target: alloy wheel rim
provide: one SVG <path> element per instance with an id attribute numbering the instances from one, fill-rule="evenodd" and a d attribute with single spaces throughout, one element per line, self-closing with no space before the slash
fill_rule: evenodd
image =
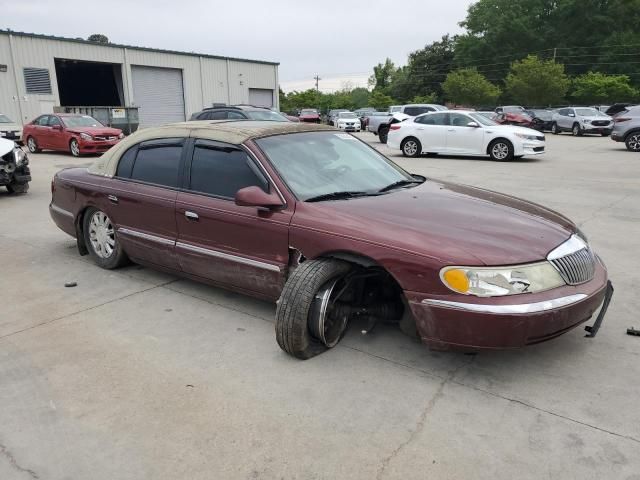
<path id="1" fill-rule="evenodd" d="M 98 257 L 105 259 L 111 257 L 115 248 L 115 234 L 113 226 L 108 216 L 99 210 L 92 215 L 89 226 L 89 235 L 91 246 Z"/>
<path id="2" fill-rule="evenodd" d="M 573 127 L 573 133 L 576 137 L 577 136 L 579 132 L 579 128 L 577 125 Z"/>
<path id="3" fill-rule="evenodd" d="M 492 149 L 492 154 L 493 152 L 494 157 L 501 160 L 507 157 L 509 151 L 508 146 L 504 143 L 496 143 Z"/>
<path id="4" fill-rule="evenodd" d="M 636 151 L 640 150 L 640 135 L 634 135 L 629 138 L 628 144 L 631 149 L 635 151 Z"/>
<path id="5" fill-rule="evenodd" d="M 417 152 L 417 145 L 415 141 L 407 141 L 404 146 L 404 151 L 406 155 L 411 156 L 415 155 Z"/>
<path id="6" fill-rule="evenodd" d="M 28 141 L 27 141 L 30 152 L 34 153 L 36 148 L 35 142 L 33 138 L 31 137 L 29 137 Z"/>
<path id="7" fill-rule="evenodd" d="M 79 154 L 79 147 L 77 142 L 76 141 L 72 141 L 71 144 L 71 151 L 74 156 L 80 155 Z"/>
<path id="8" fill-rule="evenodd" d="M 336 304 L 338 299 L 344 292 L 345 288 L 337 288 L 342 279 L 339 277 L 328 282 L 316 293 L 310 314 L 309 323 L 310 330 L 314 337 L 326 346 L 330 348 L 337 344 L 345 331 L 348 319 L 347 315 L 339 311 L 340 309 Z"/>

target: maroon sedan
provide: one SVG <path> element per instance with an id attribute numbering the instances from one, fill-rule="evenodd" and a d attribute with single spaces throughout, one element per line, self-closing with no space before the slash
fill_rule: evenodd
<path id="1" fill-rule="evenodd" d="M 300 122 L 313 123 L 321 123 L 321 119 L 320 115 L 317 110 L 313 109 L 302 109 L 298 117 Z"/>
<path id="2" fill-rule="evenodd" d="M 507 195 L 411 175 L 359 139 L 329 127 L 302 124 L 246 121 L 238 122 L 192 122 L 139 131 L 110 150 L 91 167 L 64 169 L 53 178 L 50 214 L 59 228 L 76 238 L 80 254 L 89 254 L 100 267 L 112 269 L 131 261 L 276 302 L 276 339 L 283 350 L 299 358 L 308 358 L 338 344 L 351 321 L 367 332 L 378 321 L 397 322 L 403 331 L 419 336 L 430 348 L 471 350 L 519 347 L 551 339 L 597 316 L 590 335 L 597 333 L 612 293 L 604 264 L 572 222 L 558 213 Z"/>
<path id="3" fill-rule="evenodd" d="M 49 150 L 66 151 L 77 157 L 83 154 L 105 152 L 120 141 L 124 136 L 121 130 L 105 126 L 91 116 L 75 114 L 48 114 L 42 115 L 23 127 L 22 140 L 27 146 L 30 152 L 35 153 L 45 149 Z"/>

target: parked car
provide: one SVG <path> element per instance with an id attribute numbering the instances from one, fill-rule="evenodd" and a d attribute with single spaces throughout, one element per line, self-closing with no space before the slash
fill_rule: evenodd
<path id="1" fill-rule="evenodd" d="M 190 119 L 191 121 L 202 120 L 251 120 L 274 121 L 285 122 L 289 121 L 285 116 L 268 108 L 250 105 L 235 105 L 233 106 L 218 106 L 208 107 L 198 112 L 193 113 Z"/>
<path id="2" fill-rule="evenodd" d="M 500 126 L 477 112 L 463 111 L 429 113 L 391 125 L 387 143 L 389 148 L 399 150 L 407 157 L 416 157 L 422 154 L 437 154 L 441 153 L 458 155 L 489 156 L 496 161 L 507 161 L 527 155 L 539 155 L 545 152 L 545 136 L 539 132 L 528 128 L 513 126 Z"/>
<path id="3" fill-rule="evenodd" d="M 362 129 L 364 130 L 365 128 L 365 120 L 367 116 L 368 115 L 376 111 L 374 108 L 369 107 L 365 107 L 365 108 L 356 109 L 354 112 L 358 117 L 360 120 Z"/>
<path id="4" fill-rule="evenodd" d="M 507 112 L 497 113 L 493 119 L 497 123 L 503 125 L 515 125 L 524 127 L 529 128 L 534 128 L 534 123 L 533 118 L 523 111 L 519 112 Z"/>
<path id="5" fill-rule="evenodd" d="M 22 126 L 14 122 L 6 115 L 0 113 L 0 138 L 2 138 L 20 143 L 22 142 Z"/>
<path id="6" fill-rule="evenodd" d="M 619 142 L 624 142 L 628 150 L 636 152 L 640 152 L 640 106 L 631 106 L 617 114 L 613 120 L 614 124 L 611 136 L 612 140 Z"/>
<path id="7" fill-rule="evenodd" d="M 545 109 L 529 109 L 524 112 L 531 118 L 531 128 L 543 132 L 550 131 L 553 123 L 553 111 Z"/>
<path id="8" fill-rule="evenodd" d="M 0 186 L 5 186 L 10 193 L 26 193 L 29 188 L 29 184 L 31 177 L 28 158 L 24 151 L 12 140 L 0 138 Z"/>
<path id="9" fill-rule="evenodd" d="M 354 112 L 350 112 L 339 112 L 335 118 L 335 125 L 341 130 L 349 131 L 354 132 L 359 132 L 361 129 L 361 124 L 360 120 Z"/>
<path id="10" fill-rule="evenodd" d="M 344 109 L 333 109 L 328 111 L 327 120 L 328 125 L 335 126 L 336 122 L 336 118 L 339 113 L 342 112 L 347 112 L 350 110 Z"/>
<path id="11" fill-rule="evenodd" d="M 607 110 L 612 107 L 610 106 L 612 105 L 594 105 L 590 107 L 593 108 L 601 112 L 606 114 Z"/>
<path id="12" fill-rule="evenodd" d="M 635 104 L 629 103 L 616 103 L 609 107 L 604 113 L 612 117 L 634 105 Z"/>
<path id="13" fill-rule="evenodd" d="M 391 105 L 393 106 L 389 106 L 387 112 L 388 114 L 392 114 L 398 112 L 400 112 L 402 108 L 402 105 Z"/>
<path id="14" fill-rule="evenodd" d="M 386 143 L 391 123 L 396 123 L 403 120 L 408 117 L 413 117 L 427 112 L 442 111 L 447 111 L 447 107 L 435 104 L 410 104 L 400 106 L 397 110 L 390 114 L 385 118 L 375 119 L 375 123 L 372 118 L 370 121 L 368 130 L 378 136 L 381 143 Z"/>
<path id="15" fill-rule="evenodd" d="M 611 117 L 593 108 L 587 107 L 571 107 L 567 108 L 562 108 L 553 113 L 551 130 L 553 134 L 558 134 L 564 131 L 570 131 L 575 136 L 580 136 L 586 133 L 598 133 L 603 136 L 610 136 L 613 126 L 613 122 Z"/>
<path id="16" fill-rule="evenodd" d="M 315 123 L 320 123 L 321 119 L 320 115 L 318 111 L 314 109 L 302 109 L 299 114 L 298 118 L 300 122 Z"/>
<path id="17" fill-rule="evenodd" d="M 364 130 L 368 130 L 368 128 L 369 122 L 371 117 L 388 117 L 389 115 L 387 112 L 373 111 L 366 113 L 362 125 L 362 129 Z"/>
<path id="18" fill-rule="evenodd" d="M 266 122 L 233 122 L 206 124 L 186 123 L 137 131 L 88 168 L 63 169 L 53 178 L 50 214 L 57 226 L 76 239 L 80 254 L 88 254 L 99 267 L 113 270 L 128 260 L 268 300 L 277 301 L 275 331 L 280 348 L 298 358 L 307 359 L 337 345 L 351 322 L 357 318 L 398 322 L 403 331 L 418 336 L 431 348 L 468 350 L 520 347 L 552 339 L 591 319 L 601 307 L 589 335 L 596 335 L 612 294 L 606 268 L 575 224 L 560 214 L 512 196 L 409 174 L 364 142 L 321 125 Z"/>
<path id="19" fill-rule="evenodd" d="M 31 153 L 35 153 L 45 150 L 66 151 L 77 157 L 83 154 L 98 153 L 105 152 L 118 143 L 124 136 L 121 130 L 105 126 L 91 116 L 76 114 L 46 114 L 38 117 L 23 128 L 22 138 Z"/>

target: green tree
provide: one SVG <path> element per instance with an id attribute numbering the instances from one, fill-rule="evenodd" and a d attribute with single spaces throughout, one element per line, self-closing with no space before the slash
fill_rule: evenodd
<path id="1" fill-rule="evenodd" d="M 630 84 L 630 80 L 628 76 L 624 75 L 607 75 L 596 72 L 591 72 L 577 77 L 572 81 L 572 89 L 571 96 L 576 102 L 586 104 L 596 104 L 608 102 L 615 102 L 630 101 L 636 98 L 638 93 Z"/>
<path id="2" fill-rule="evenodd" d="M 349 92 L 351 97 L 351 102 L 353 105 L 354 109 L 362 108 L 368 106 L 369 102 L 370 92 L 366 88 L 358 87 L 360 88 L 355 88 Z"/>
<path id="3" fill-rule="evenodd" d="M 394 100 L 389 96 L 379 91 L 374 90 L 369 98 L 369 105 L 374 108 L 378 110 L 385 110 L 394 103 Z"/>
<path id="4" fill-rule="evenodd" d="M 455 47 L 456 39 L 446 35 L 439 40 L 427 45 L 422 49 L 413 52 L 409 54 L 406 70 L 406 80 L 405 84 L 407 87 L 404 92 L 399 92 L 398 98 L 405 100 L 418 96 L 422 96 L 434 94 L 437 99 L 442 97 L 442 89 L 441 85 L 447 75 L 454 67 Z"/>
<path id="5" fill-rule="evenodd" d="M 501 94 L 500 88 L 488 81 L 485 76 L 479 73 L 476 69 L 470 68 L 465 68 L 454 71 L 448 74 L 442 86 L 446 99 L 458 105 L 470 106 L 472 107 L 489 104 L 493 104 Z"/>
<path id="6" fill-rule="evenodd" d="M 418 104 L 432 104 L 437 102 L 438 98 L 436 94 L 435 93 L 431 93 L 427 95 L 418 95 L 414 97 L 411 99 L 411 103 Z"/>
<path id="7" fill-rule="evenodd" d="M 109 40 L 107 36 L 103 34 L 91 34 L 87 39 L 88 41 L 107 44 L 108 42 L 109 44 Z"/>
<path id="8" fill-rule="evenodd" d="M 529 55 L 524 59 L 513 63 L 507 76 L 505 83 L 507 93 L 513 101 L 526 106 L 546 106 L 561 103 L 564 99 L 570 84 L 570 81 L 564 71 L 564 66 L 551 60 L 540 60 L 536 55 Z"/>
<path id="9" fill-rule="evenodd" d="M 388 58 L 387 58 L 384 63 L 380 63 L 373 67 L 374 74 L 369 79 L 368 83 L 375 90 L 387 93 L 393 76 L 396 70 L 394 63 Z"/>

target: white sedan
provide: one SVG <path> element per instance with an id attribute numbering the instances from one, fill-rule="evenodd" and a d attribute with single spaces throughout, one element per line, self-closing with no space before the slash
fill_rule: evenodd
<path id="1" fill-rule="evenodd" d="M 339 129 L 347 131 L 358 132 L 361 130 L 361 123 L 358 117 L 355 113 L 346 111 L 348 112 L 339 112 L 336 117 L 336 125 Z"/>
<path id="2" fill-rule="evenodd" d="M 493 160 L 507 161 L 527 155 L 543 154 L 545 150 L 545 135 L 533 129 L 508 125 L 501 125 L 476 112 L 466 111 L 450 111 L 448 112 L 431 112 L 390 125 L 387 144 L 389 148 L 401 150 L 405 156 L 416 157 L 422 154 L 436 154 L 441 153 L 457 155 L 484 156 L 489 155 Z"/>

